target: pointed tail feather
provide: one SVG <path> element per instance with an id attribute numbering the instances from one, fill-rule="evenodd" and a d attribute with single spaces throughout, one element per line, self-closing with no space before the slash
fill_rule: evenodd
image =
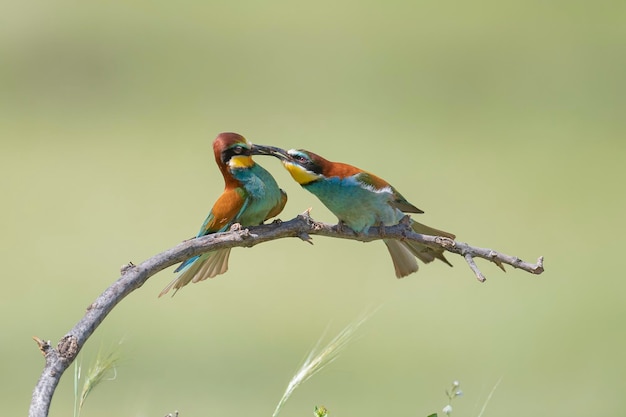
<path id="1" fill-rule="evenodd" d="M 418 264 L 415 258 L 419 259 L 426 264 L 438 259 L 447 264 L 452 266 L 444 256 L 444 250 L 438 247 L 432 247 L 424 244 L 413 242 L 383 239 L 390 253 L 394 266 L 397 279 L 418 271 Z M 434 236 L 443 236 L 451 239 L 455 239 L 455 235 L 425 225 L 414 221 L 411 224 L 413 230 L 417 233 Z"/>
<path id="2" fill-rule="evenodd" d="M 228 261 L 230 253 L 230 249 L 218 250 L 210 253 L 210 258 L 203 262 L 198 271 L 193 276 L 191 282 L 196 283 L 204 280 L 208 278 L 213 278 L 218 275 L 225 273 L 228 268 Z"/>
<path id="3" fill-rule="evenodd" d="M 382 239 L 386 245 L 391 256 L 394 266 L 397 279 L 404 277 L 418 270 L 418 264 L 411 250 L 402 242 L 395 240 Z"/>
<path id="4" fill-rule="evenodd" d="M 175 290 L 173 296 L 178 290 L 191 282 L 198 282 L 208 278 L 212 278 L 227 271 L 230 248 L 210 252 L 194 257 L 192 262 L 185 262 L 174 271 L 179 272 L 178 276 L 163 289 L 159 295 L 159 298 L 173 289 Z"/>
<path id="5" fill-rule="evenodd" d="M 403 242 L 406 248 L 416 257 L 426 264 L 438 259 L 452 267 L 452 265 L 443 255 L 444 250 L 439 248 L 427 246 L 419 243 L 413 242 Z"/>
<path id="6" fill-rule="evenodd" d="M 437 229 L 428 226 L 412 220 L 411 225 L 412 229 L 417 233 L 434 236 L 441 236 L 446 237 L 451 239 L 455 239 L 456 237 L 454 234 Z"/>
<path id="7" fill-rule="evenodd" d="M 432 261 L 436 258 L 449 265 L 449 266 L 453 266 L 443 255 L 445 251 L 438 247 L 433 247 L 413 242 L 404 242 L 415 255 L 424 262 L 428 263 Z M 412 229 L 417 233 L 426 235 L 446 237 L 453 240 L 457 237 L 454 234 L 430 227 L 412 220 L 411 225 Z"/>

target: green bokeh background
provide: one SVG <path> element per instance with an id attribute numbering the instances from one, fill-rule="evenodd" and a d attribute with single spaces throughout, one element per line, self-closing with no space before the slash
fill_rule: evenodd
<path id="1" fill-rule="evenodd" d="M 397 280 L 383 244 L 317 238 L 313 247 L 292 238 L 232 252 L 229 274 L 185 289 L 172 299 L 155 297 L 173 277 L 170 269 L 155 276 L 114 310 L 84 348 L 80 358 L 86 367 L 98 351 L 122 343 L 116 381 L 103 383 L 90 397 L 81 416 L 161 416 L 178 408 L 182 415 L 269 416 L 296 367 L 327 327 L 329 337 L 368 309 L 383 305 L 339 359 L 295 392 L 282 416 L 308 416 L 316 403 L 327 406 L 332 416 L 426 416 L 446 405 L 444 389 L 457 378 L 466 394 L 453 404 L 455 416 L 477 416 L 491 388 L 502 378 L 483 416 L 520 415 L 588 416 L 621 414 L 624 410 L 626 291 L 623 263 L 626 144 L 626 3 L 614 1 L 223 2 L 27 1 L 4 3 L 0 24 L 0 170 L 3 289 L 0 293 L 0 398 L 5 415 L 24 415 L 43 363 L 31 336 L 57 341 L 76 323 L 92 300 L 118 277 L 120 264 L 141 261 L 194 235 L 223 186 L 211 153 L 211 141 L 220 131 L 237 131 L 257 143 L 307 148 L 333 159 L 353 163 L 385 177 L 425 213 L 421 221 L 457 234 L 459 240 L 533 260 L 544 254 L 547 270 L 541 277 L 478 262 L 489 281 L 479 285 L 461 258 L 450 256 L 455 268 L 436 263 L 403 280 Z M 276 160 L 261 159 L 290 196 L 282 218 L 289 219 L 311 206 L 316 219 L 333 222 L 333 215 L 294 183 Z M 71 371 L 61 380 L 50 415 L 71 415 L 73 397 Z"/>

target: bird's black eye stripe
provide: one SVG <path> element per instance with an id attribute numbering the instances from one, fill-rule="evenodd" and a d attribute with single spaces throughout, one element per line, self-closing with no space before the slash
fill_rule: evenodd
<path id="1" fill-rule="evenodd" d="M 307 165 L 307 168 L 308 170 L 317 174 L 322 174 L 323 172 L 321 171 L 323 171 L 321 166 L 312 161 L 309 161 Z"/>
<path id="2" fill-rule="evenodd" d="M 310 158 L 306 155 L 296 154 L 292 156 L 293 160 L 299 165 L 309 171 L 318 174 L 322 174 L 322 167 L 320 166 Z"/>
<path id="3" fill-rule="evenodd" d="M 251 150 L 248 148 L 244 146 L 240 145 L 236 145 L 226 149 L 222 152 L 222 161 L 223 163 L 227 163 L 232 157 L 240 155 L 251 155 Z"/>

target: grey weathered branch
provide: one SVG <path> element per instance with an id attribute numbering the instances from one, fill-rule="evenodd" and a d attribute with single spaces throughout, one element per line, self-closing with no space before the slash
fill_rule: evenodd
<path id="1" fill-rule="evenodd" d="M 261 243 L 287 237 L 296 237 L 311 243 L 311 235 L 315 235 L 368 242 L 383 239 L 411 240 L 443 248 L 447 251 L 462 255 L 480 282 L 486 280 L 474 262 L 474 258 L 482 258 L 494 263 L 504 270 L 504 264 L 535 274 L 541 274 L 543 270 L 543 257 L 539 258 L 536 264 L 527 263 L 516 257 L 510 256 L 488 249 L 479 248 L 443 237 L 423 235 L 414 232 L 406 222 L 383 228 L 373 227 L 366 233 L 358 234 L 348 229 L 314 221 L 308 211 L 289 221 L 273 223 L 244 229 L 234 228 L 228 232 L 210 235 L 186 241 L 137 265 L 130 263 L 122 268 L 122 276 L 108 288 L 88 307 L 84 316 L 59 342 L 56 348 L 51 347 L 50 341 L 34 338 L 45 358 L 45 367 L 34 390 L 29 412 L 30 417 L 47 417 L 54 392 L 63 373 L 70 366 L 85 343 L 104 319 L 121 300 L 135 290 L 139 288 L 152 276 L 158 272 L 193 256 L 216 249 L 240 247 L 251 247 Z"/>

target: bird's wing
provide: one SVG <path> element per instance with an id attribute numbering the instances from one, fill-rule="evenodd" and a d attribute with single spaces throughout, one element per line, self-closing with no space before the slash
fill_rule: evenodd
<path id="1" fill-rule="evenodd" d="M 277 205 L 273 207 L 264 220 L 265 221 L 271 218 L 276 216 L 280 213 L 281 213 L 286 204 L 287 200 L 287 194 L 281 189 L 280 191 L 281 195 L 281 199 Z"/>
<path id="2" fill-rule="evenodd" d="M 364 187 L 376 192 L 388 192 L 391 196 L 389 203 L 391 206 L 407 213 L 422 213 L 424 212 L 407 201 L 396 189 L 383 179 L 375 175 L 368 172 L 362 172 L 356 175 L 355 174 L 355 179 Z"/>
<path id="3" fill-rule="evenodd" d="M 405 199 L 395 188 L 391 187 L 393 192 L 394 198 L 389 204 L 393 207 L 398 209 L 406 213 L 423 213 L 425 212 L 416 207 Z"/>
<path id="4" fill-rule="evenodd" d="M 249 199 L 244 189 L 240 188 L 234 188 L 230 189 L 226 189 L 217 200 L 201 227 L 197 237 L 203 236 L 208 234 L 226 231 L 232 224 L 237 222 L 237 220 L 245 210 L 249 203 Z"/>
<path id="5" fill-rule="evenodd" d="M 239 188 L 226 189 L 215 203 L 209 214 L 202 225 L 196 237 L 199 237 L 214 233 L 227 231 L 230 226 L 237 221 L 241 214 L 247 207 L 249 200 L 244 190 Z M 174 272 L 178 272 L 183 270 L 189 265 L 195 262 L 202 255 L 198 255 L 188 259 L 181 264 Z"/>

